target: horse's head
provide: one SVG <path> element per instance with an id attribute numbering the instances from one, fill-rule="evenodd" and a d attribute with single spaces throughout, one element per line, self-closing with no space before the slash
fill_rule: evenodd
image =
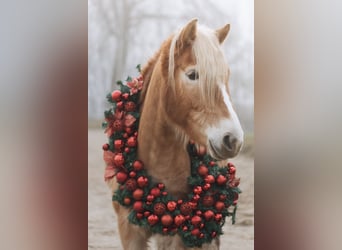
<path id="1" fill-rule="evenodd" d="M 181 134 L 201 145 L 205 145 L 212 156 L 218 160 L 223 160 L 237 155 L 243 142 L 243 132 L 238 118 L 232 105 L 228 86 L 229 70 L 225 62 L 223 54 L 220 45 L 225 40 L 230 28 L 229 24 L 215 31 L 197 25 L 197 20 L 193 19 L 179 33 L 174 36 L 170 42 L 170 49 L 167 56 L 168 65 L 164 65 L 164 68 L 168 68 L 168 88 L 165 95 L 166 107 L 166 112 L 171 122 L 175 123 Z"/>

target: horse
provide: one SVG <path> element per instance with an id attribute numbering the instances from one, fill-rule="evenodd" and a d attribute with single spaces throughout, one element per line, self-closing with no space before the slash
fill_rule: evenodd
<path id="1" fill-rule="evenodd" d="M 230 73 L 222 52 L 221 45 L 227 36 L 230 29 L 229 23 L 216 31 L 197 24 L 197 19 L 193 19 L 175 34 L 170 36 L 161 46 L 154 56 L 143 66 L 141 73 L 144 83 L 140 98 L 140 117 L 138 143 L 138 158 L 144 162 L 147 171 L 154 181 L 164 183 L 167 188 L 168 193 L 179 199 L 185 198 L 189 190 L 187 178 L 190 174 L 189 157 L 186 147 L 190 140 L 194 141 L 198 147 L 204 147 L 211 156 L 222 163 L 226 163 L 228 159 L 236 156 L 239 152 L 243 143 L 243 132 L 237 115 L 233 107 L 230 95 L 228 81 Z M 125 250 L 148 250 L 149 240 L 153 234 L 146 229 L 129 223 L 127 217 L 130 211 L 113 200 L 113 206 L 118 218 L 118 227 L 122 245 Z M 190 249 L 185 246 L 179 236 L 166 236 L 155 234 L 154 238 L 158 249 Z M 194 249 L 219 249 L 220 242 L 217 236 L 211 243 L 203 244 L 201 248 L 191 248 Z M 117 189 L 117 183 L 113 180 L 110 184 L 113 190 Z"/>

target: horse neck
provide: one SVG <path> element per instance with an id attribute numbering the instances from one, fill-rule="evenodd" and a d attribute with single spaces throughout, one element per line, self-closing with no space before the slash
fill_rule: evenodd
<path id="1" fill-rule="evenodd" d="M 138 157 L 143 161 L 148 172 L 152 177 L 154 182 L 163 182 L 166 186 L 168 192 L 178 198 L 185 198 L 188 191 L 187 178 L 190 174 L 190 160 L 183 140 L 176 128 L 168 119 L 167 115 L 164 108 L 163 88 L 165 88 L 161 74 L 154 73 L 147 84 L 148 88 L 144 97 L 144 101 L 142 107 L 139 129 L 138 144 Z M 155 67 L 162 67 L 154 64 Z"/>

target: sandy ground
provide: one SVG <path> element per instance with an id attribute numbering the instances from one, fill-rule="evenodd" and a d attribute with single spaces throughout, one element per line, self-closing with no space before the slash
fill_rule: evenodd
<path id="1" fill-rule="evenodd" d="M 109 189 L 106 185 L 103 179 L 104 167 L 104 163 L 102 159 L 102 144 L 106 142 L 106 137 L 102 130 L 89 130 L 88 133 L 88 222 L 88 249 L 109 250 L 117 250 L 122 249 L 116 225 L 116 216 L 113 210 L 111 200 L 111 193 Z M 224 234 L 221 238 L 221 249 L 238 250 L 249 250 L 254 249 L 254 159 L 244 155 L 240 155 L 231 161 L 237 166 L 237 176 L 241 177 L 241 182 L 240 187 L 243 192 L 239 198 L 239 207 L 237 211 L 236 224 L 231 226 L 229 217 L 224 227 Z"/>

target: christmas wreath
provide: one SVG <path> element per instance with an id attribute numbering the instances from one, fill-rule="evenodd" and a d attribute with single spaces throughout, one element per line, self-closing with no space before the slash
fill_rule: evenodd
<path id="1" fill-rule="evenodd" d="M 187 247 L 199 247 L 204 243 L 209 243 L 214 238 L 222 234 L 222 227 L 227 216 L 231 216 L 233 225 L 235 221 L 235 214 L 237 207 L 238 195 L 240 191 L 238 187 L 240 180 L 235 177 L 236 168 L 231 162 L 224 168 L 218 166 L 216 161 L 201 148 L 196 147 L 193 142 L 189 142 L 187 149 L 191 160 L 191 174 L 188 178 L 188 183 L 192 191 L 186 200 L 174 199 L 167 191 L 167 187 L 162 183 L 154 183 L 144 167 L 144 163 L 137 159 L 137 142 L 139 122 L 139 98 L 143 83 L 142 76 L 135 78 L 128 78 L 125 85 L 121 81 L 117 82 L 120 88 L 107 95 L 108 102 L 113 106 L 108 110 L 104 112 L 105 120 L 103 127 L 109 139 L 108 143 L 103 145 L 104 155 L 104 160 L 107 166 L 105 172 L 105 181 L 115 177 L 119 185 L 113 196 L 113 200 L 130 209 L 129 219 L 130 223 L 147 228 L 154 233 L 169 235 L 179 234 Z"/>

